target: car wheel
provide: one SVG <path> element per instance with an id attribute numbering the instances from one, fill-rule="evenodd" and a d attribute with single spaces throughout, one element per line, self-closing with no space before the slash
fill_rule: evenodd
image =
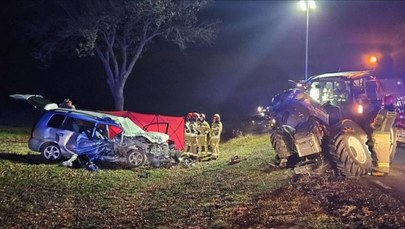
<path id="1" fill-rule="evenodd" d="M 145 164 L 147 160 L 146 155 L 142 152 L 134 150 L 132 150 L 127 153 L 127 165 L 132 168 L 133 168 L 145 165 Z"/>
<path id="2" fill-rule="evenodd" d="M 58 145 L 54 143 L 47 143 L 42 147 L 41 154 L 42 158 L 47 161 L 55 161 L 60 160 L 62 156 L 61 151 Z"/>

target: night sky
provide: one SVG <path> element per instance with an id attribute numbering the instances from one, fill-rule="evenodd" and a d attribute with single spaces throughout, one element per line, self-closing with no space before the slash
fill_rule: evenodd
<path id="1" fill-rule="evenodd" d="M 127 82 L 125 89 L 125 110 L 147 113 L 182 116 L 191 111 L 203 112 L 207 114 L 220 113 L 225 120 L 243 116 L 253 112 L 257 106 L 269 104 L 273 96 L 288 87 L 288 80 L 299 80 L 304 78 L 305 68 L 305 37 L 306 13 L 298 8 L 297 1 L 217 1 L 202 14 L 204 18 L 222 21 L 218 27 L 216 40 L 212 46 L 195 44 L 190 46 L 183 54 L 176 46 L 157 39 L 136 65 L 131 77 Z M 384 56 L 394 59 L 394 77 L 405 77 L 405 1 L 318 1 L 316 10 L 310 12 L 309 35 L 309 75 L 348 70 L 362 70 L 368 68 L 364 62 L 365 56 L 375 53 L 380 54 L 382 46 L 391 48 Z M 113 103 L 106 82 L 106 77 L 98 57 L 79 58 L 74 56 L 56 56 L 49 69 L 44 69 L 29 55 L 34 47 L 29 40 L 19 39 L 15 31 L 21 14 L 19 10 L 20 4 L 24 2 L 20 0 L 1 9 L 1 24 L 3 32 L 1 36 L 0 87 L 1 111 L 16 109 L 16 102 L 8 98 L 9 94 L 19 93 L 40 94 L 53 101 L 60 102 L 66 97 L 70 97 L 78 108 L 101 110 L 113 110 Z"/>

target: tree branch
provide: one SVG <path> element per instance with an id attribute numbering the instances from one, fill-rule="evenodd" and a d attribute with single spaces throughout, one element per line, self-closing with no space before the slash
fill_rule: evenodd
<path id="1" fill-rule="evenodd" d="M 96 52 L 100 59 L 104 67 L 107 74 L 107 82 L 109 86 L 112 93 L 114 93 L 114 90 L 116 87 L 113 74 L 110 67 L 109 62 L 106 57 L 101 51 L 98 46 L 95 46 L 95 48 Z"/>
<path id="2" fill-rule="evenodd" d="M 113 62 L 115 75 L 117 78 L 119 75 L 119 69 L 116 55 L 115 54 L 113 47 L 116 35 L 116 30 L 117 29 L 113 28 L 113 32 L 112 34 L 111 41 L 108 46 L 109 52 L 111 56 Z"/>

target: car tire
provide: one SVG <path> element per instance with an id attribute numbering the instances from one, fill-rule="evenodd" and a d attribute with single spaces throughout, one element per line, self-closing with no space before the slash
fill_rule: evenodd
<path id="1" fill-rule="evenodd" d="M 41 156 L 43 160 L 47 161 L 51 161 L 51 162 L 60 160 L 62 158 L 62 154 L 60 148 L 57 144 L 53 143 L 45 143 L 41 148 Z"/>
<path id="2" fill-rule="evenodd" d="M 126 160 L 127 164 L 130 168 L 133 168 L 142 166 L 146 164 L 147 158 L 145 154 L 143 152 L 135 150 L 130 150 L 132 151 L 127 152 Z"/>

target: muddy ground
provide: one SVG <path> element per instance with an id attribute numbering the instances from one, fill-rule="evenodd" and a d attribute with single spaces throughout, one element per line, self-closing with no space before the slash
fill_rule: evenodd
<path id="1" fill-rule="evenodd" d="M 405 228 L 405 200 L 400 194 L 383 189 L 374 185 L 366 179 L 354 179 L 325 175 L 321 176 L 317 175 L 315 176 L 297 176 L 292 179 L 289 185 L 274 192 L 259 196 L 251 202 L 240 208 L 239 212 L 235 212 L 234 219 L 234 226 L 241 228 L 358 228 Z M 324 217 L 325 222 L 321 223 Z M 316 219 L 311 222 L 311 218 Z"/>

